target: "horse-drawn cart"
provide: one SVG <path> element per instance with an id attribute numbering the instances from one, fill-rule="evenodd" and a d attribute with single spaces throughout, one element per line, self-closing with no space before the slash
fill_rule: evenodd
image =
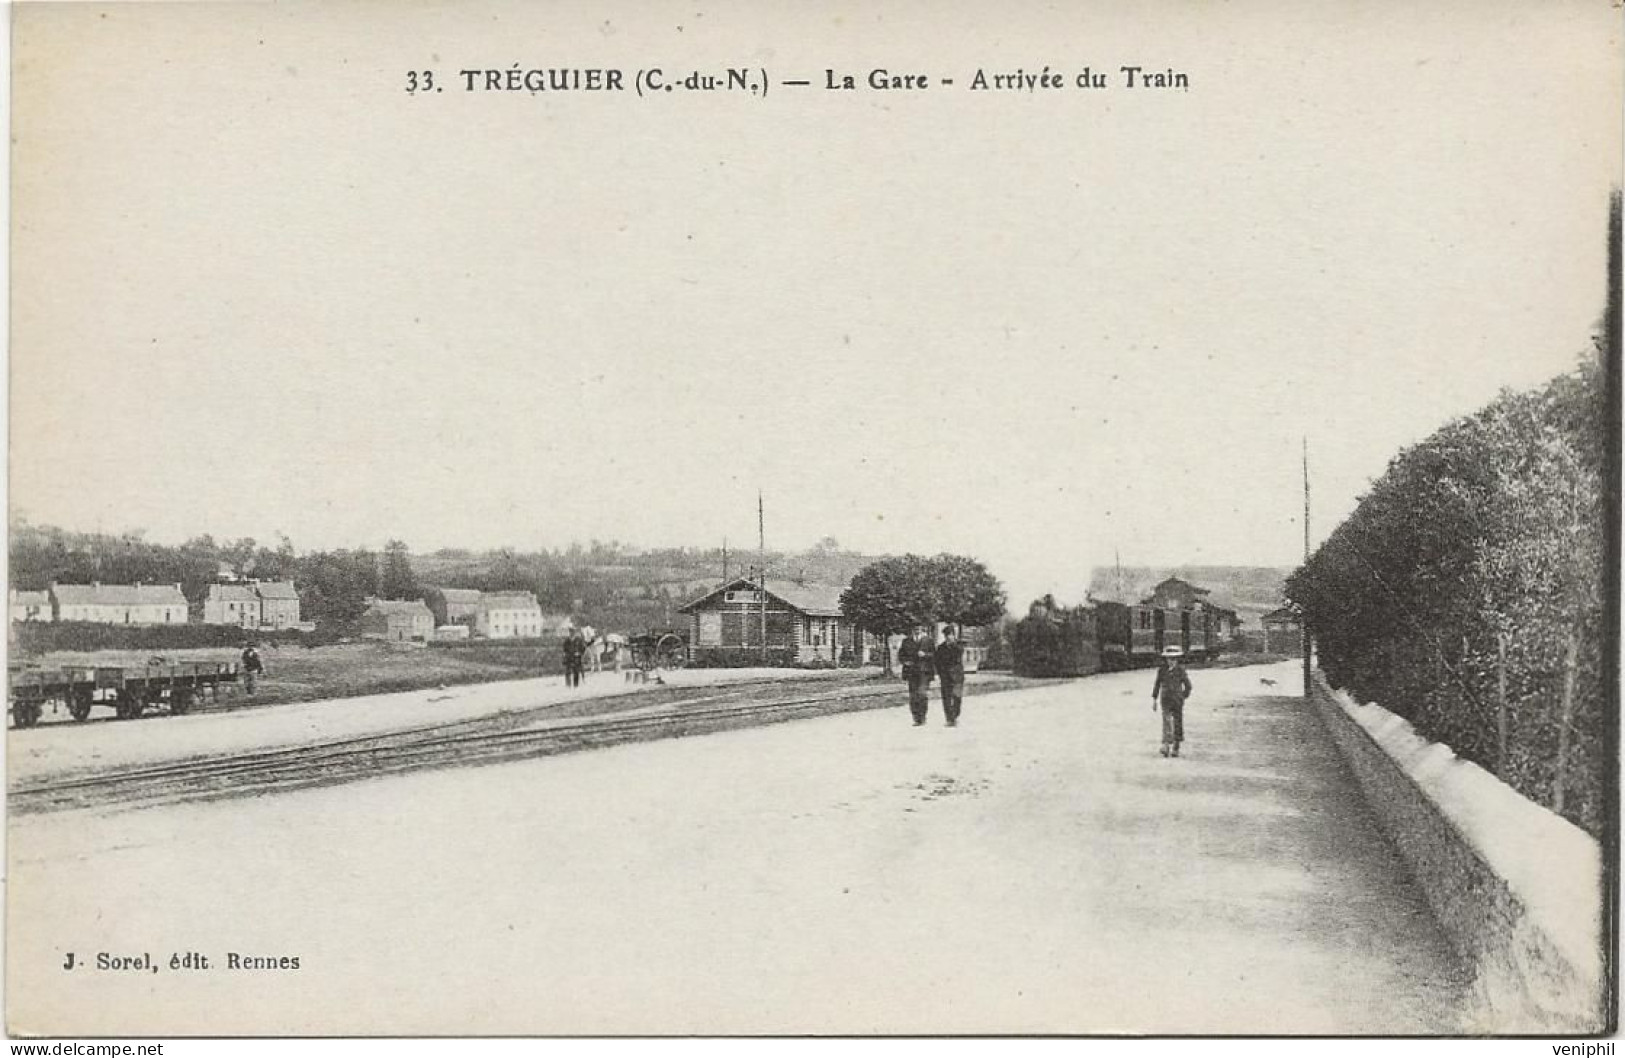
<path id="1" fill-rule="evenodd" d="M 688 660 L 688 644 L 686 638 L 675 631 L 663 630 L 652 630 L 646 633 L 634 635 L 629 638 L 630 655 L 633 666 L 645 672 L 656 670 L 670 670 L 683 668 Z"/>

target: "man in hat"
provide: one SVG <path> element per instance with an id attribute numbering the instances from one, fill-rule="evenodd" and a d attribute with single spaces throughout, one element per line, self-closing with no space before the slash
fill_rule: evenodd
<path id="1" fill-rule="evenodd" d="M 241 665 L 246 693 L 252 696 L 255 692 L 256 682 L 264 671 L 264 665 L 256 646 L 251 642 L 246 642 L 241 653 Z"/>
<path id="2" fill-rule="evenodd" d="M 955 727 L 960 714 L 965 677 L 963 658 L 964 650 L 957 626 L 950 623 L 943 628 L 944 641 L 935 647 L 933 656 L 935 669 L 938 677 L 947 727 Z"/>
<path id="3" fill-rule="evenodd" d="M 934 674 L 933 648 L 926 625 L 915 625 L 910 638 L 904 641 L 899 650 L 898 658 L 903 677 L 907 681 L 909 689 L 909 704 L 914 726 L 924 726 L 927 717 L 929 696 L 929 686 Z"/>
<path id="4" fill-rule="evenodd" d="M 580 630 L 572 623 L 568 628 L 562 646 L 566 682 L 568 687 L 579 687 L 583 680 L 583 660 L 587 647 L 586 641 Z"/>
<path id="5" fill-rule="evenodd" d="M 1183 652 L 1180 647 L 1170 646 L 1163 649 L 1163 660 L 1156 677 L 1152 693 L 1154 712 L 1160 706 L 1163 714 L 1161 756 L 1179 757 L 1179 745 L 1183 740 L 1182 716 L 1184 703 L 1192 689 L 1189 677 L 1181 662 Z"/>

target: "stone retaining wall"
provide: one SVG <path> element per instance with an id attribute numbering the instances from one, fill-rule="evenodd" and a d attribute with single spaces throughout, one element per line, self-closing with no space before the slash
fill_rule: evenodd
<path id="1" fill-rule="evenodd" d="M 1606 992 L 1602 937 L 1602 860 L 1597 842 L 1569 822 L 1522 797 L 1479 766 L 1456 757 L 1447 746 L 1425 740 L 1403 719 L 1375 704 L 1362 705 L 1329 686 L 1317 671 L 1312 699 L 1363 790 L 1367 802 L 1409 866 L 1447 937 L 1474 972 L 1477 1009 L 1469 1014 L 1475 1031 L 1534 1035 L 1611 1033 L 1616 1016 Z"/>

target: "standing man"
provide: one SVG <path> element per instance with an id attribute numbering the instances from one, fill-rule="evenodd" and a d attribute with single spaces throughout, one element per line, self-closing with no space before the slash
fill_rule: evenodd
<path id="1" fill-rule="evenodd" d="M 563 643 L 563 653 L 567 687 L 579 687 L 583 680 L 583 659 L 586 649 L 586 641 L 579 629 L 572 625 Z"/>
<path id="2" fill-rule="evenodd" d="M 943 629 L 944 641 L 935 647 L 934 656 L 935 670 L 940 681 L 940 688 L 947 727 L 955 727 L 960 714 L 965 676 L 963 660 L 964 648 L 956 625 L 949 623 Z"/>
<path id="3" fill-rule="evenodd" d="M 909 705 L 915 726 L 924 726 L 928 710 L 929 686 L 934 674 L 933 650 L 926 627 L 922 624 L 914 627 L 912 636 L 901 645 L 898 656 L 903 677 L 909 688 Z"/>
<path id="4" fill-rule="evenodd" d="M 1181 663 L 1182 648 L 1170 646 L 1163 649 L 1163 665 L 1159 668 L 1153 688 L 1153 711 L 1157 710 L 1159 702 L 1163 713 L 1161 756 L 1179 757 L 1179 745 L 1183 739 L 1182 719 L 1184 702 L 1190 695 L 1192 687 L 1189 677 Z"/>
<path id="5" fill-rule="evenodd" d="M 251 695 L 255 693 L 257 679 L 264 671 L 263 663 L 256 648 L 252 643 L 247 643 L 241 654 L 241 662 L 246 692 Z"/>

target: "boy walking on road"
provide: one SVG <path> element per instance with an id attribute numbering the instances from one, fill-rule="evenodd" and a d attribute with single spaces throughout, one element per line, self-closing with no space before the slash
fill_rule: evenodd
<path id="1" fill-rule="evenodd" d="M 1152 692 L 1154 712 L 1161 706 L 1162 712 L 1162 743 L 1160 752 L 1163 757 L 1179 757 L 1179 745 L 1183 740 L 1182 717 L 1184 704 L 1192 689 L 1188 675 L 1181 663 L 1182 649 L 1170 646 L 1163 650 L 1163 664 L 1158 671 Z"/>
<path id="2" fill-rule="evenodd" d="M 934 674 L 933 648 L 925 625 L 916 625 L 912 637 L 904 641 L 899 650 L 898 657 L 903 677 L 907 681 L 909 689 L 909 705 L 915 726 L 924 726 L 927 717 L 929 686 Z"/>

